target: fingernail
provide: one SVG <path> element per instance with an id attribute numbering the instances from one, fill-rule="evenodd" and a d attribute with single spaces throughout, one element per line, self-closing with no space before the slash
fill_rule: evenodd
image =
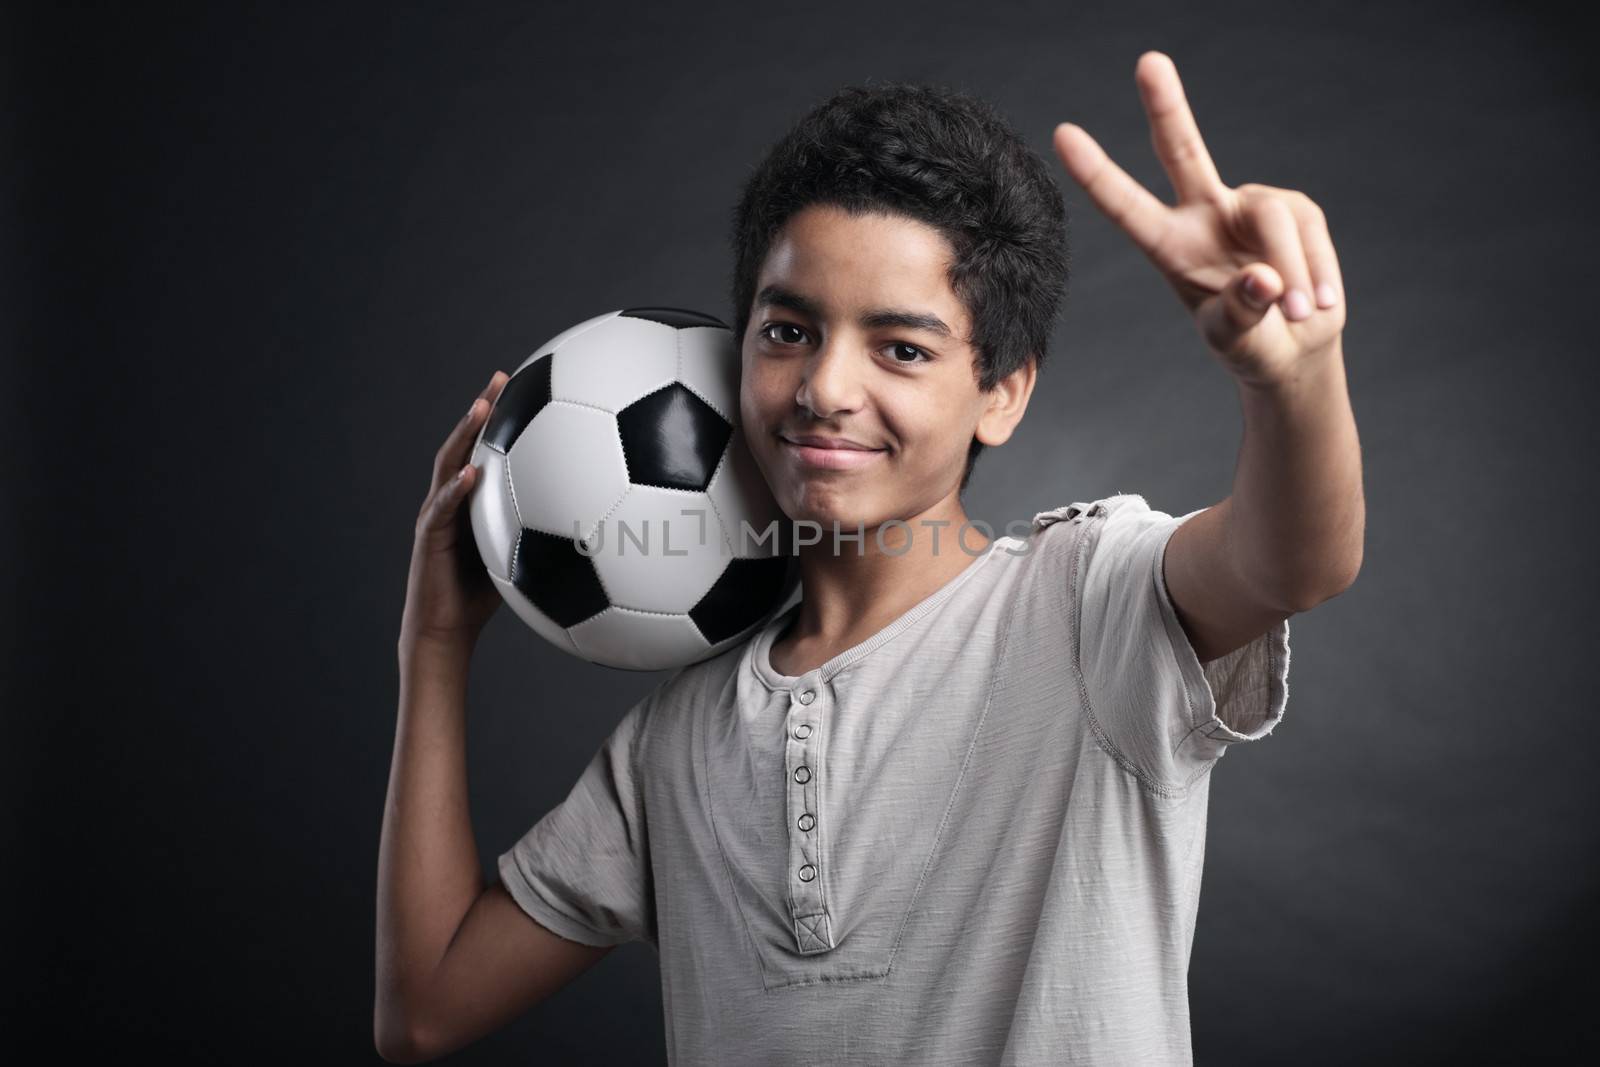
<path id="1" fill-rule="evenodd" d="M 1291 288 L 1284 297 L 1284 307 L 1288 318 L 1292 320 L 1299 320 L 1309 317 L 1312 312 L 1310 300 L 1305 292 L 1297 288 Z"/>
<path id="2" fill-rule="evenodd" d="M 1325 282 L 1317 285 L 1316 294 L 1318 305 L 1324 308 L 1330 307 L 1337 303 L 1337 295 L 1332 285 Z"/>
<path id="3" fill-rule="evenodd" d="M 1243 287 L 1246 300 L 1257 308 L 1263 307 L 1267 303 L 1262 279 L 1258 276 L 1252 274 L 1247 277 Z"/>
<path id="4" fill-rule="evenodd" d="M 468 417 L 471 418 L 476 416 L 476 406 L 479 398 L 474 398 L 474 399 L 469 406 Z"/>

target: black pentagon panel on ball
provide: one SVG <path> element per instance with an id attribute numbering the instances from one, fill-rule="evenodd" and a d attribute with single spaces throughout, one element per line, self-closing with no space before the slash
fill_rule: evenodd
<path id="1" fill-rule="evenodd" d="M 522 367 L 510 377 L 499 395 L 483 432 L 483 443 L 503 453 L 508 452 L 515 440 L 538 413 L 551 401 L 551 372 L 553 364 L 552 354 L 546 354 Z"/>
<path id="2" fill-rule="evenodd" d="M 695 490 L 705 490 L 732 435 L 732 426 L 725 418 L 680 383 L 669 384 L 627 406 L 616 416 L 631 484 Z"/>
<path id="3" fill-rule="evenodd" d="M 727 568 L 712 587 L 688 613 L 692 621 L 709 643 L 714 645 L 735 635 L 754 624 L 778 605 L 792 561 L 790 557 L 778 555 L 753 559 L 731 559 Z"/>
<path id="4" fill-rule="evenodd" d="M 609 608 L 610 602 L 590 557 L 583 554 L 572 539 L 523 528 L 512 556 L 511 583 L 558 626 L 571 627 Z"/>
<path id="5" fill-rule="evenodd" d="M 661 307 L 629 308 L 620 312 L 619 316 L 639 318 L 660 323 L 678 329 L 682 328 L 711 326 L 729 329 L 728 325 L 714 317 L 698 312 L 684 309 Z"/>

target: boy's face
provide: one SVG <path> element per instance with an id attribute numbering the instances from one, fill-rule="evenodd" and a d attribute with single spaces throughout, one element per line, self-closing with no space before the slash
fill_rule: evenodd
<path id="1" fill-rule="evenodd" d="M 834 519 L 844 532 L 894 519 L 910 519 L 956 501 L 970 440 L 976 435 L 985 444 L 1002 444 L 1021 417 L 1033 382 L 1033 362 L 986 395 L 979 391 L 969 315 L 946 280 L 953 249 L 936 229 L 901 215 L 852 216 L 832 206 L 812 206 L 792 217 L 774 242 L 759 273 L 748 327 L 742 341 L 741 417 L 750 449 L 780 505 L 791 520 L 814 520 L 831 532 Z M 857 447 L 828 450 L 802 445 L 806 434 L 842 440 Z"/>

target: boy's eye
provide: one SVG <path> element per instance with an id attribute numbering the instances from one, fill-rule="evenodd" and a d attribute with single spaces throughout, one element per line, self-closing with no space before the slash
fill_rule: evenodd
<path id="1" fill-rule="evenodd" d="M 899 342 L 891 344 L 891 350 L 906 350 L 914 354 L 913 359 L 899 359 L 896 353 L 896 362 L 908 363 L 919 361 L 918 356 L 921 360 L 925 360 L 929 358 L 922 350 L 911 345 Z"/>
<path id="2" fill-rule="evenodd" d="M 762 328 L 762 335 L 774 340 L 780 340 L 777 338 L 772 338 L 769 331 L 776 330 L 791 330 L 803 335 L 804 331 L 790 323 L 772 323 Z M 778 343 L 799 343 L 797 338 L 785 341 L 781 340 Z"/>

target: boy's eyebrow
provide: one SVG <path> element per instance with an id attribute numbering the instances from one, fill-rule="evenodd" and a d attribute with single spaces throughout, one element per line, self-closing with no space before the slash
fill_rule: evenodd
<path id="1" fill-rule="evenodd" d="M 957 340 L 953 330 L 941 319 L 932 313 L 892 308 L 871 308 L 864 312 L 858 321 L 863 328 L 895 327 L 924 330 L 951 340 Z M 812 299 L 792 290 L 775 284 L 766 286 L 758 293 L 757 304 L 785 307 L 814 318 L 822 318 L 820 305 Z"/>

